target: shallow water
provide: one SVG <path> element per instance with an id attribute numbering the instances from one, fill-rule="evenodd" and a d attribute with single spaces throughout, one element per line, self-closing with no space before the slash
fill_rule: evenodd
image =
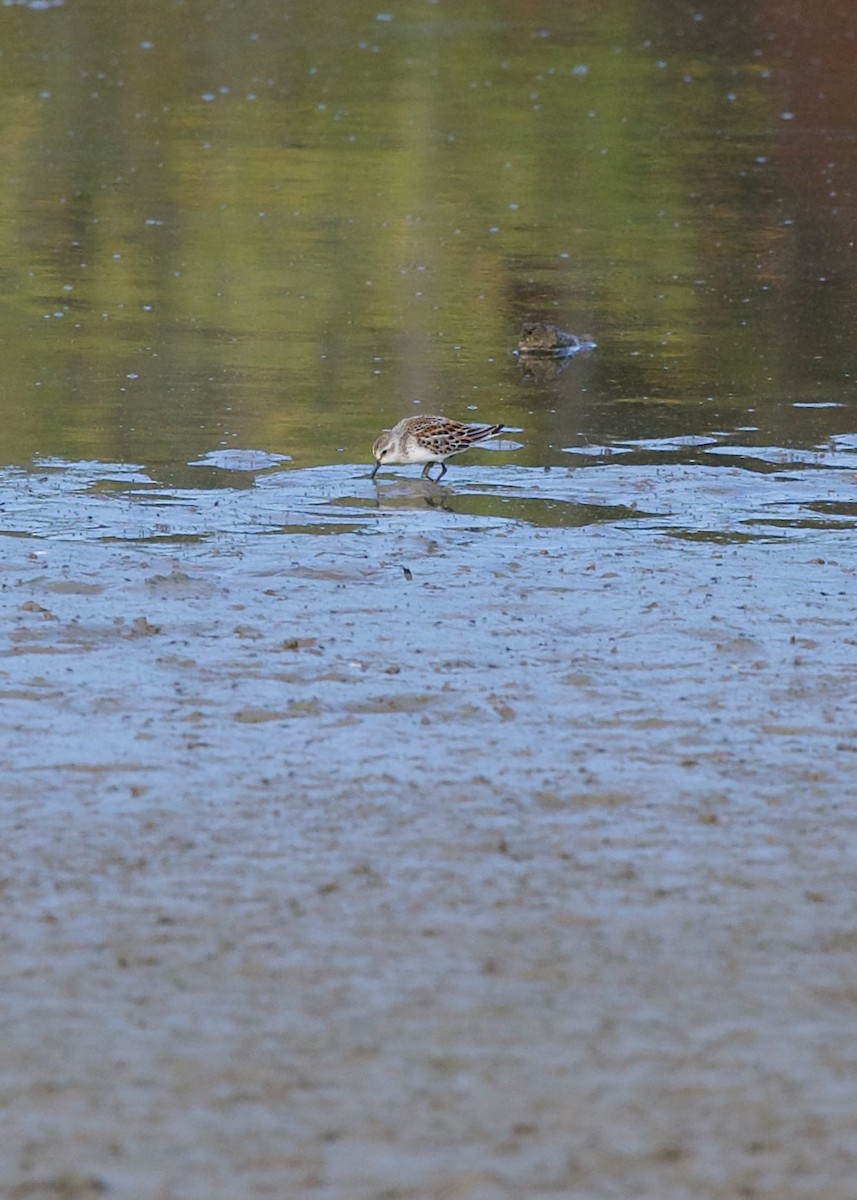
<path id="1" fill-rule="evenodd" d="M 787 5 L 697 13 L 656 6 L 541 6 L 411 3 L 383 13 L 361 3 L 347 7 L 158 3 L 132 8 L 120 21 L 101 0 L 81 0 L 45 11 L 7 5 L 3 79 L 7 174 L 0 213 L 7 354 L 2 389 L 5 460 L 27 466 L 34 456 L 138 462 L 161 472 L 226 447 L 290 454 L 295 467 L 365 460 L 377 431 L 413 409 L 502 421 L 525 430 L 520 457 L 529 465 L 553 464 L 567 445 L 755 431 L 755 444 L 812 449 L 829 437 L 853 432 L 854 156 L 842 41 L 825 44 L 822 98 L 806 54 L 827 18 L 798 19 Z M 595 338 L 599 349 L 550 378 L 536 377 L 511 355 L 523 319 L 544 319 Z"/>
<path id="2" fill-rule="evenodd" d="M 118 9 L 99 0 L 3 4 L 0 234 L 5 351 L 0 391 L 0 602 L 7 637 L 0 664 L 3 945 L 0 1192 L 11 1197 L 312 1197 L 316 1200 L 674 1196 L 853 1200 L 853 766 L 855 750 L 855 201 L 852 18 L 778 3 L 709 6 L 406 2 L 389 6 L 160 1 Z M 502 442 L 454 460 L 440 485 L 400 467 L 369 477 L 374 436 L 411 411 L 505 423 Z M 513 354 L 523 320 L 546 320 L 597 342 L 592 354 L 532 363 Z"/>

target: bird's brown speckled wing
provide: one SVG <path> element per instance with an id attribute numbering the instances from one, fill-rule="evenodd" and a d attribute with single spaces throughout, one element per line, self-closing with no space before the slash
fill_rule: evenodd
<path id="1" fill-rule="evenodd" d="M 502 429 L 502 425 L 484 426 L 475 426 L 445 418 L 425 415 L 413 418 L 409 425 L 409 431 L 428 450 L 442 455 L 446 455 L 467 449 L 479 442 L 497 435 Z"/>

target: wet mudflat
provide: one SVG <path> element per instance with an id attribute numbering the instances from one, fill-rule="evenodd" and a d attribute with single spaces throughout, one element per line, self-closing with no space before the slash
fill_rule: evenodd
<path id="1" fill-rule="evenodd" d="M 764 474 L 666 465 L 559 472 L 460 468 L 445 491 L 392 473 L 375 492 L 362 467 L 274 473 L 227 495 L 148 493 L 134 471 L 52 468 L 4 479 L 2 713 L 5 754 L 0 821 L 8 865 L 3 883 L 4 1195 L 11 1197 L 388 1197 L 852 1197 L 855 1166 L 853 776 L 856 748 L 853 532 L 846 514 L 811 523 L 820 503 L 844 505 L 855 478 L 845 462 Z M 521 489 L 578 510 L 578 522 L 542 524 L 470 511 Z M 706 536 L 688 536 L 692 494 L 722 498 Z M 759 523 L 780 502 L 793 514 L 790 524 Z M 43 536 L 67 514 L 76 531 Z"/>

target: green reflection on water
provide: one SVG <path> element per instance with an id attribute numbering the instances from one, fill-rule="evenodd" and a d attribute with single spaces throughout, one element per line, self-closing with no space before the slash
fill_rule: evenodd
<path id="1" fill-rule="evenodd" d="M 850 409 L 795 410 L 795 400 L 852 400 L 853 275 L 841 211 L 855 196 L 855 150 L 837 139 L 836 113 L 814 111 L 814 141 L 789 113 L 814 86 L 776 59 L 792 30 L 776 7 L 712 13 L 704 23 L 671 4 L 459 3 L 335 4 L 116 3 L 79 0 L 56 9 L 4 9 L 0 206 L 0 285 L 6 348 L 0 397 L 6 462 L 28 463 L 34 455 L 129 461 L 175 469 L 218 447 L 249 447 L 290 454 L 296 465 L 366 461 L 376 432 L 414 408 L 522 426 L 520 463 L 561 463 L 563 446 L 756 426 L 760 445 L 806 445 L 852 427 Z M 551 378 L 528 378 L 511 354 L 522 318 L 542 317 L 596 338 L 598 351 Z M 816 182 L 834 163 L 837 187 Z M 819 38 L 834 70 L 837 44 Z"/>

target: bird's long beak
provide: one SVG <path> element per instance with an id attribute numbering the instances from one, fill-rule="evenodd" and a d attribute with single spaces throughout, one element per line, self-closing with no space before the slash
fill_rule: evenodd
<path id="1" fill-rule="evenodd" d="M 370 478 L 374 479 L 375 476 L 381 465 L 381 461 L 376 459 L 375 465 L 371 473 Z"/>

